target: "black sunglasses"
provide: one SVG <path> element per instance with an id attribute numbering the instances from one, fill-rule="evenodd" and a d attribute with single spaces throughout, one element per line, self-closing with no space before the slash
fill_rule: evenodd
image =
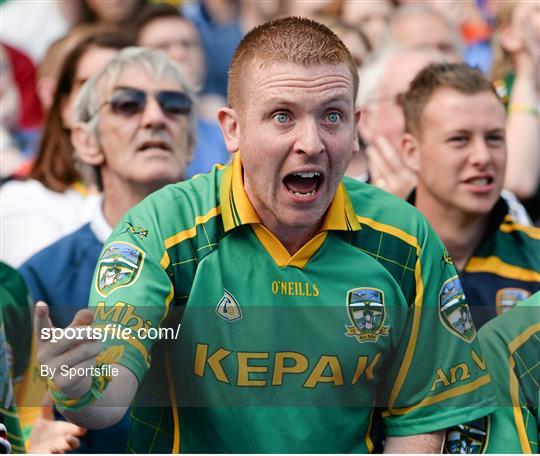
<path id="1" fill-rule="evenodd" d="M 118 89 L 100 106 L 98 110 L 92 117 L 108 103 L 111 107 L 111 111 L 115 114 L 128 117 L 138 114 L 144 111 L 147 103 L 148 94 L 141 90 L 133 88 L 125 87 Z M 184 93 L 179 91 L 166 90 L 156 92 L 153 94 L 161 109 L 164 114 L 173 116 L 178 115 L 185 115 L 190 113 L 192 106 L 192 100 Z"/>

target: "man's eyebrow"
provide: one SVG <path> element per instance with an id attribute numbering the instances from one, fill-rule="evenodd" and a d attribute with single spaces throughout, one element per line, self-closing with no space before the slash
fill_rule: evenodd
<path id="1" fill-rule="evenodd" d="M 303 103 L 298 103 L 297 101 L 288 99 L 281 96 L 273 96 L 264 101 L 266 102 L 264 103 L 279 105 L 294 106 Z M 342 104 L 348 104 L 349 100 L 349 96 L 344 94 L 342 95 L 337 95 L 332 97 L 327 100 L 321 101 L 320 105 L 327 105 L 339 103 Z"/>
<path id="2" fill-rule="evenodd" d="M 349 95 L 343 94 L 342 95 L 338 95 L 328 99 L 329 100 L 324 101 L 324 104 L 328 104 L 339 103 L 347 104 L 349 101 Z M 355 100 L 351 100 L 352 101 L 354 106 L 354 101 Z"/>
<path id="3" fill-rule="evenodd" d="M 114 91 L 119 90 L 123 90 L 127 89 L 134 90 L 141 90 L 131 86 L 120 85 L 118 86 L 114 86 L 112 90 Z"/>
<path id="4" fill-rule="evenodd" d="M 502 127 L 495 127 L 487 130 L 487 133 L 506 133 L 506 128 Z"/>

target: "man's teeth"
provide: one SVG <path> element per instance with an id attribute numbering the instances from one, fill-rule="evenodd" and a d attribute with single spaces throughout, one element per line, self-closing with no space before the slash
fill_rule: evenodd
<path id="1" fill-rule="evenodd" d="M 294 173 L 294 175 L 303 178 L 308 178 L 319 177 L 320 175 L 320 173 L 316 172 L 301 172 L 299 173 Z"/>
<path id="2" fill-rule="evenodd" d="M 478 185 L 485 185 L 489 184 L 489 179 L 487 178 L 476 178 L 478 179 L 473 179 L 469 181 L 471 184 Z"/>
<path id="3" fill-rule="evenodd" d="M 290 190 L 291 193 L 296 196 L 311 196 L 315 194 L 316 192 L 316 190 L 313 190 L 309 192 L 305 193 L 303 193 L 295 191 Z"/>

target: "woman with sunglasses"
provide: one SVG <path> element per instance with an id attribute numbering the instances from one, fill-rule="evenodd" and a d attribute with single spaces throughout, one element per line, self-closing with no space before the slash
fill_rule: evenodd
<path id="1" fill-rule="evenodd" d="M 131 44 L 130 40 L 118 32 L 97 31 L 87 35 L 66 57 L 61 69 L 53 102 L 47 116 L 38 153 L 31 169 L 28 181 L 10 182 L 3 186 L 1 192 L 2 210 L 0 214 L 0 221 L 2 228 L 0 259 L 15 267 L 20 266 L 26 259 L 51 243 L 82 225 L 88 218 L 85 214 L 85 197 L 90 191 L 80 183 L 81 177 L 73 158 L 73 149 L 70 138 L 72 104 L 81 86 L 89 77 L 98 72 L 113 58 L 117 51 Z"/>

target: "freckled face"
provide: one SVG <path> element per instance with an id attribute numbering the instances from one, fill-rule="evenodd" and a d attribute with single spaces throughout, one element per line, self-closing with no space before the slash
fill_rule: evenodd
<path id="1" fill-rule="evenodd" d="M 353 155 L 358 149 L 355 132 L 356 114 L 355 114 L 352 76 L 346 64 L 333 65 L 321 64 L 307 66 L 285 62 L 262 66 L 256 61 L 251 64 L 249 72 L 244 78 L 243 106 L 239 109 L 239 148 L 244 169 L 244 187 L 251 202 L 265 225 L 275 232 L 290 229 L 317 229 L 335 193 L 337 187 Z"/>

